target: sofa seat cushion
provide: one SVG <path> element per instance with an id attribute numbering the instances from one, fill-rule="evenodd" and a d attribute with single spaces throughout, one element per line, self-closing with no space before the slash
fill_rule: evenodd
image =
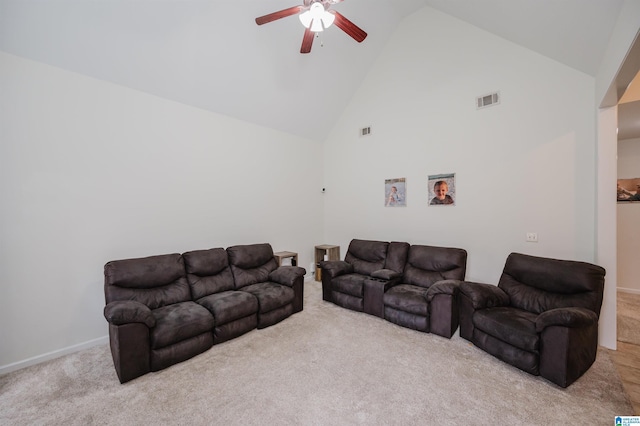
<path id="1" fill-rule="evenodd" d="M 294 291 L 291 287 L 271 282 L 264 282 L 243 287 L 241 291 L 249 293 L 257 298 L 259 307 L 259 313 L 266 313 L 292 303 L 294 299 Z"/>
<path id="2" fill-rule="evenodd" d="M 334 278 L 331 283 L 332 290 L 336 291 L 356 297 L 362 298 L 363 296 L 364 281 L 368 278 L 367 276 L 355 273 L 351 273 Z"/>
<path id="3" fill-rule="evenodd" d="M 216 327 L 224 324 L 258 313 L 258 301 L 256 297 L 250 293 L 242 291 L 224 291 L 217 293 L 198 299 L 196 302 L 207 309 L 213 314 Z"/>
<path id="4" fill-rule="evenodd" d="M 393 309 L 425 317 L 428 316 L 428 312 L 427 289 L 422 287 L 408 284 L 400 284 L 389 289 L 383 296 L 384 305 Z"/>
<path id="5" fill-rule="evenodd" d="M 204 307 L 194 302 L 185 302 L 168 305 L 151 311 L 156 320 L 156 326 L 150 330 L 151 348 L 156 349 L 168 346 L 213 330 L 214 324 L 214 319 L 211 313 Z"/>
<path id="6" fill-rule="evenodd" d="M 536 314 L 515 308 L 509 307 L 495 307 L 476 311 L 473 316 L 473 325 L 485 333 L 520 349 L 531 352 L 536 352 L 539 348 L 539 336 L 536 332 L 535 326 Z"/>

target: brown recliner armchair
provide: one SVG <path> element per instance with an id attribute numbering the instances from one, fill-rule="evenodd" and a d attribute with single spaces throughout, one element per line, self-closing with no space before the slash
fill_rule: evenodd
<path id="1" fill-rule="evenodd" d="M 397 285 L 391 286 L 384 294 L 383 298 L 385 319 L 401 326 L 424 332 L 429 332 L 449 338 L 453 335 L 458 327 L 458 286 L 465 277 L 467 253 L 464 249 L 416 245 L 411 245 L 408 252 L 407 260 L 402 277 Z"/>
<path id="2" fill-rule="evenodd" d="M 460 335 L 485 351 L 510 364 L 533 375 L 539 375 L 562 387 L 567 387 L 588 370 L 596 358 L 598 339 L 598 320 L 603 298 L 605 270 L 599 266 L 583 262 L 545 258 L 512 253 L 508 257 L 497 287 L 493 285 L 465 282 L 460 285 Z"/>

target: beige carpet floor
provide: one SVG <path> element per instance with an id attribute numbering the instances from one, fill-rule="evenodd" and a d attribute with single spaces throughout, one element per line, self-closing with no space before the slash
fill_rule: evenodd
<path id="1" fill-rule="evenodd" d="M 635 294 L 623 292 L 617 292 L 617 339 L 620 341 L 640 345 L 640 294 Z"/>
<path id="2" fill-rule="evenodd" d="M 611 425 L 615 415 L 632 415 L 632 409 L 607 350 L 602 347 L 593 366 L 580 380 L 564 390 L 539 377 L 531 376 L 495 359 L 457 336 L 450 340 L 406 329 L 365 314 L 353 312 L 322 301 L 319 282 L 306 282 L 304 311 L 264 330 L 255 330 L 241 337 L 217 346 L 190 360 L 156 373 L 151 373 L 123 385 L 118 383 L 107 345 L 99 346 L 28 368 L 0 376 L 0 425 L 140 425 L 144 424 L 209 425 L 424 425 L 492 424 L 529 425 L 570 424 Z"/>

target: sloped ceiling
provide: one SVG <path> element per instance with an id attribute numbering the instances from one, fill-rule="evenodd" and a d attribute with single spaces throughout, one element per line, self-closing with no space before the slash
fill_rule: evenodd
<path id="1" fill-rule="evenodd" d="M 0 50 L 89 76 L 317 141 L 324 140 L 394 31 L 404 18 L 423 7 L 433 7 L 592 76 L 596 75 L 623 0 L 345 0 L 333 7 L 370 34 L 360 45 L 337 28 L 331 27 L 316 39 L 311 54 L 299 54 L 303 28 L 296 17 L 289 17 L 261 26 L 255 24 L 256 17 L 299 4 L 298 0 L 0 0 Z"/>

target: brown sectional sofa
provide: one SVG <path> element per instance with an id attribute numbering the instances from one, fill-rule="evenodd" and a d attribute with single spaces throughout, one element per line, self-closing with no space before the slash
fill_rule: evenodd
<path id="1" fill-rule="evenodd" d="M 303 284 L 305 269 L 294 266 L 277 266 L 270 244 L 254 244 L 187 252 L 183 254 L 171 254 L 107 262 L 104 268 L 105 280 L 104 288 L 106 303 L 104 315 L 108 322 L 111 351 L 119 381 L 123 383 L 152 371 L 160 370 L 204 352 L 214 345 L 241 335 L 255 328 L 266 328 L 303 309 Z"/>

